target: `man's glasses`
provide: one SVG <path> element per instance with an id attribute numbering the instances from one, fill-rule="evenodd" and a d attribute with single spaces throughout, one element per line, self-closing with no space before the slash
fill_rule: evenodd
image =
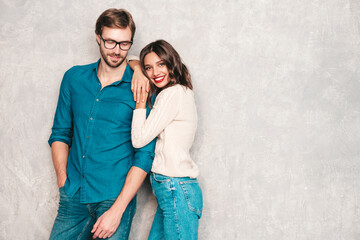
<path id="1" fill-rule="evenodd" d="M 118 44 L 120 48 L 120 49 L 124 51 L 128 51 L 131 47 L 132 43 L 132 41 L 125 41 L 117 42 L 113 40 L 107 40 L 103 39 L 101 35 L 99 35 L 100 39 L 104 42 L 104 45 L 106 49 L 114 49 Z"/>

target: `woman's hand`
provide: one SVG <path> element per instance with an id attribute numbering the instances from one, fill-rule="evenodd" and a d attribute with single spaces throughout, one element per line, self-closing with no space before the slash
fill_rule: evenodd
<path id="1" fill-rule="evenodd" d="M 134 72 L 131 84 L 131 89 L 133 93 L 134 97 L 134 101 L 138 102 L 136 103 L 142 102 L 146 102 L 146 98 L 144 98 L 146 92 L 147 93 L 148 92 L 150 87 L 148 78 L 144 75 L 142 71 L 138 60 L 133 60 L 129 62 L 129 64 L 134 71 Z"/>
<path id="2" fill-rule="evenodd" d="M 145 99 L 145 101 L 140 101 L 136 103 L 136 109 L 142 109 L 140 108 L 144 109 L 146 108 L 146 104 L 148 95 L 148 92 L 145 92 L 140 94 L 140 99 Z"/>

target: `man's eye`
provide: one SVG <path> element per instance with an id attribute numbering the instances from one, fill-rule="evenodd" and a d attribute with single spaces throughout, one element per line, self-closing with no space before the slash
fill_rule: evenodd
<path id="1" fill-rule="evenodd" d="M 121 45 L 125 47 L 129 45 L 129 43 L 128 42 L 124 42 L 120 44 L 123 44 Z"/>
<path id="2" fill-rule="evenodd" d="M 106 42 L 110 45 L 111 43 L 111 45 L 115 44 L 115 41 L 110 40 L 106 40 Z"/>

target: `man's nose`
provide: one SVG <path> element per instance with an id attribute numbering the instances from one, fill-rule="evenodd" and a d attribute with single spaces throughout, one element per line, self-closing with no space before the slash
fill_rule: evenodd
<path id="1" fill-rule="evenodd" d="M 114 49 L 117 54 L 119 54 L 122 50 L 120 48 L 120 44 L 117 44 Z"/>

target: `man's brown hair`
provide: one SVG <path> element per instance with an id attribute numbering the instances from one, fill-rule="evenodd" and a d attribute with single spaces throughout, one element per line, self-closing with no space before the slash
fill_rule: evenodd
<path id="1" fill-rule="evenodd" d="M 118 9 L 112 8 L 105 11 L 101 14 L 97 20 L 95 28 L 95 32 L 97 35 L 101 35 L 104 27 L 115 28 L 120 28 L 124 29 L 128 27 L 128 25 L 132 33 L 131 40 L 132 42 L 135 34 L 136 28 L 136 27 L 132 17 L 130 13 L 124 9 Z"/>

